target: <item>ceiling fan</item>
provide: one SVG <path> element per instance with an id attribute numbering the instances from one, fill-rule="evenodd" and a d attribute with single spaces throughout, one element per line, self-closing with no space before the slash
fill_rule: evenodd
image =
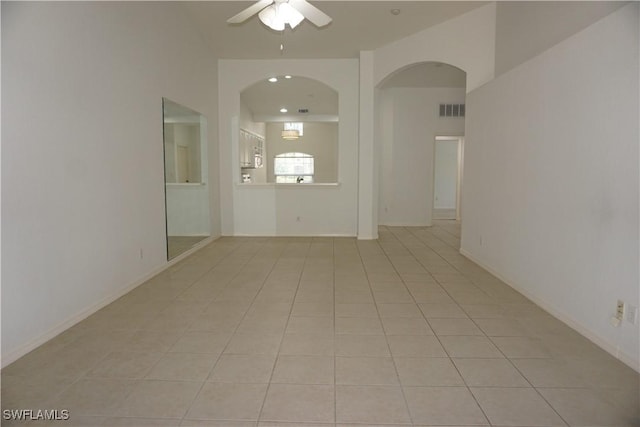
<path id="1" fill-rule="evenodd" d="M 259 19 L 266 25 L 275 30 L 280 31 L 284 30 L 287 23 L 293 30 L 305 18 L 318 27 L 322 27 L 327 25 L 333 20 L 329 16 L 305 0 L 259 0 L 259 1 L 227 20 L 227 23 L 234 24 L 238 24 L 243 22 L 258 12 Z"/>

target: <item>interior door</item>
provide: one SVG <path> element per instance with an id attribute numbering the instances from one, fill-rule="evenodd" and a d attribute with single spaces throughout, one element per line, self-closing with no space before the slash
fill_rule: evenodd
<path id="1" fill-rule="evenodd" d="M 433 219 L 459 219 L 460 165 L 461 167 L 461 138 L 457 137 L 436 137 L 434 152 L 434 176 Z"/>

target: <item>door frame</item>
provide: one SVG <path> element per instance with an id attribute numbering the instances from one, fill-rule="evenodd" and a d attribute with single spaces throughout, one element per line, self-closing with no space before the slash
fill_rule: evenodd
<path id="1" fill-rule="evenodd" d="M 436 135 L 434 139 L 433 154 L 433 169 L 431 202 L 432 206 L 432 218 L 435 219 L 434 215 L 435 207 L 435 186 L 436 164 L 436 149 L 438 141 L 458 141 L 457 160 L 456 201 L 456 209 L 455 219 L 459 221 L 461 218 L 461 197 L 463 177 L 464 151 L 464 135 Z"/>

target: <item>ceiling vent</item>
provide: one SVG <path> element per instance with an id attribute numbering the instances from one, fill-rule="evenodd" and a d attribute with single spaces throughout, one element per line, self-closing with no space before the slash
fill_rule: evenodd
<path id="1" fill-rule="evenodd" d="M 309 109 L 307 108 L 300 108 L 299 110 L 298 108 L 298 113 L 303 114 L 307 114 L 309 111 Z"/>
<path id="2" fill-rule="evenodd" d="M 439 117 L 465 117 L 465 104 L 439 104 Z"/>

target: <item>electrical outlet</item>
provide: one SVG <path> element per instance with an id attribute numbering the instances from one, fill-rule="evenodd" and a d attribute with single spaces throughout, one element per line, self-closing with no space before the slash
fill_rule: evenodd
<path id="1" fill-rule="evenodd" d="M 638 307 L 636 307 L 632 305 L 628 305 L 626 311 L 626 320 L 630 323 L 634 325 L 636 325 L 638 321 Z"/>
<path id="2" fill-rule="evenodd" d="M 625 309 L 624 302 L 618 299 L 616 313 L 615 318 L 616 318 L 621 321 L 622 319 L 623 321 Z"/>

